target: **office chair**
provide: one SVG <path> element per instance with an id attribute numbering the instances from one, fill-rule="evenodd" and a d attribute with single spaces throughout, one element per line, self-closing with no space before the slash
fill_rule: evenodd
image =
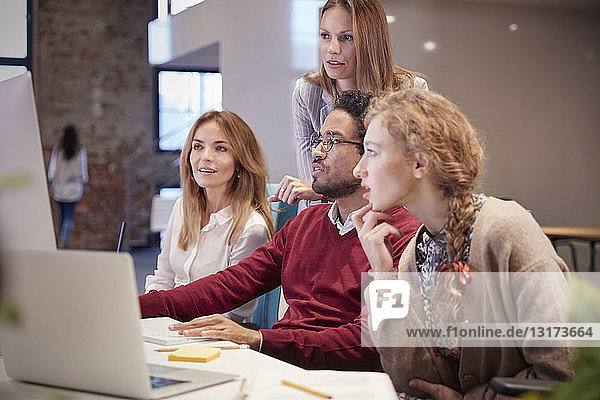
<path id="1" fill-rule="evenodd" d="M 278 313 L 281 288 L 279 285 L 278 287 L 269 292 L 262 295 L 258 299 L 258 304 L 252 319 L 252 324 L 258 326 L 255 328 L 269 329 L 278 319 Z M 297 204 L 291 205 L 282 202 L 272 203 L 273 216 L 276 233 L 290 219 L 297 215 Z M 278 184 L 270 183 L 267 187 L 268 194 L 271 195 Z"/>
<path id="2" fill-rule="evenodd" d="M 278 321 L 278 313 L 281 285 L 272 290 L 262 295 L 258 299 L 258 303 L 257 308 L 253 314 L 252 323 L 256 325 L 256 329 L 270 329 L 273 324 Z"/>

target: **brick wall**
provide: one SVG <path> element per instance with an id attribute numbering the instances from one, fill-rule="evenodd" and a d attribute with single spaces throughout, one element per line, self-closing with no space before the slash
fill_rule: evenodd
<path id="1" fill-rule="evenodd" d="M 79 128 L 80 140 L 87 150 L 90 181 L 77 210 L 74 228 L 70 242 L 71 248 L 100 249 L 114 249 L 120 223 L 125 217 L 125 189 L 124 160 L 139 148 L 152 152 L 152 83 L 151 69 L 147 60 L 147 24 L 152 18 L 152 0 L 79 0 L 37 0 L 34 9 L 34 57 L 33 72 L 39 119 L 45 158 L 48 164 L 53 144 L 58 142 L 64 125 L 70 121 Z M 137 210 L 143 215 L 148 214 L 149 202 Z"/>

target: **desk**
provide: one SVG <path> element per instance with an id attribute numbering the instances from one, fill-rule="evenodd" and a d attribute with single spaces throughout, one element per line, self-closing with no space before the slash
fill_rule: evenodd
<path id="1" fill-rule="evenodd" d="M 555 247 L 558 240 L 580 240 L 589 242 L 590 254 L 590 262 L 589 271 L 595 271 L 595 244 L 600 241 L 600 227 L 566 227 L 551 226 L 547 227 L 542 227 L 543 232 L 548 236 Z M 572 252 L 575 264 L 574 266 L 577 270 L 574 250 L 572 247 Z"/>
<path id="2" fill-rule="evenodd" d="M 144 343 L 145 355 L 148 363 L 177 367 L 231 373 L 237 374 L 248 379 L 247 385 L 251 384 L 254 377 L 259 370 L 281 370 L 299 371 L 303 369 L 258 352 L 249 349 L 237 350 L 223 350 L 218 359 L 205 363 L 181 362 L 171 362 L 167 360 L 169 353 L 159 353 L 152 350 L 163 346 L 148 343 Z M 3 357 L 0 356 L 0 399 L 7 400 L 20 400 L 24 399 L 47 400 L 58 399 L 81 400 L 112 399 L 116 397 L 77 391 L 73 391 L 13 381 L 6 375 Z M 233 400 L 240 387 L 240 380 L 238 380 L 167 398 L 171 400 L 196 400 L 200 397 L 204 400 Z"/>

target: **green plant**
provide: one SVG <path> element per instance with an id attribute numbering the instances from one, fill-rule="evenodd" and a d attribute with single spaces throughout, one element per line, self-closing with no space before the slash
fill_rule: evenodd
<path id="1" fill-rule="evenodd" d="M 28 175 L 24 174 L 13 173 L 2 176 L 0 176 L 0 196 L 9 189 L 16 188 L 20 186 L 24 186 L 30 180 Z M 0 296 L 0 320 L 5 320 L 12 325 L 18 325 L 20 321 L 20 315 L 18 309 L 13 305 L 8 303 Z M 2 289 L 1 280 L 0 282 L 0 294 Z M 0 268 L 0 277 L 2 272 Z"/>
<path id="2" fill-rule="evenodd" d="M 579 347 L 572 365 L 575 372 L 575 377 L 571 381 L 559 384 L 554 391 L 546 394 L 528 393 L 520 397 L 527 400 L 570 400 L 574 399 L 581 400 L 596 400 L 600 398 L 600 351 L 599 342 L 587 343 L 588 347 Z M 600 323 L 600 291 L 594 286 L 579 278 L 574 277 L 571 281 L 570 286 L 571 291 L 570 300 L 571 304 L 570 313 L 570 321 L 576 323 Z"/>

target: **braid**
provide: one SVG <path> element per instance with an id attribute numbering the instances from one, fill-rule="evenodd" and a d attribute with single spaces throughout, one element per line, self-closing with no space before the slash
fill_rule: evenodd
<path id="1" fill-rule="evenodd" d="M 449 197 L 449 213 L 446 231 L 447 245 L 447 251 L 451 262 L 458 261 L 464 256 L 464 246 L 467 233 L 471 225 L 475 208 L 470 190 L 468 193 L 454 194 Z"/>
<path id="2" fill-rule="evenodd" d="M 448 204 L 448 212 L 446 229 L 447 251 L 451 263 L 464 261 L 467 236 L 472 224 L 475 211 L 473 193 L 476 179 L 483 161 L 483 150 L 478 140 L 476 131 L 458 107 L 440 95 L 415 88 L 388 93 L 373 102 L 365 119 L 366 126 L 376 117 L 392 137 L 398 140 L 407 156 L 415 158 L 420 153 L 426 156 L 430 162 L 432 179 Z M 442 273 L 443 289 L 434 294 L 437 298 L 432 307 L 436 322 L 452 321 L 457 322 L 463 321 L 462 309 L 463 305 L 462 297 L 464 288 L 456 273 Z M 440 271 L 445 265 L 440 265 Z"/>
<path id="3" fill-rule="evenodd" d="M 449 206 L 448 219 L 446 228 L 447 250 L 450 262 L 460 261 L 465 256 L 464 251 L 464 247 L 475 210 L 475 207 L 470 190 L 469 192 L 454 193 L 449 196 Z M 454 323 L 464 322 L 461 317 L 462 309 L 462 300 L 463 292 L 454 273 L 447 273 L 443 276 L 445 292 L 445 299 L 439 303 L 441 308 L 436 312 L 443 316 L 445 311 L 447 317 Z"/>

